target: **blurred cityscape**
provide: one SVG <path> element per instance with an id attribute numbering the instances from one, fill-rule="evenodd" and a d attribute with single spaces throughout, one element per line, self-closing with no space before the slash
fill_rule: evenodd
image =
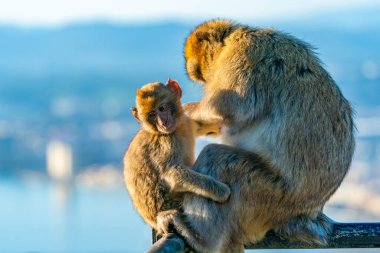
<path id="1" fill-rule="evenodd" d="M 121 189 L 120 197 L 114 202 L 128 202 L 128 194 L 123 190 L 122 163 L 123 153 L 139 127 L 128 110 L 134 103 L 136 89 L 146 83 L 156 81 L 165 82 L 169 76 L 179 81 L 185 93 L 183 103 L 201 98 L 201 88 L 186 77 L 182 52 L 183 41 L 195 24 L 172 23 L 133 25 L 120 25 L 105 23 L 74 24 L 58 28 L 27 28 L 7 26 L 0 26 L 0 182 L 16 182 L 15 185 L 36 184 L 41 185 L 61 181 L 53 189 L 54 199 L 66 207 L 75 194 L 80 196 L 82 190 L 72 190 L 81 187 L 96 189 Z M 356 110 L 357 146 L 351 170 L 342 186 L 329 202 L 325 211 L 333 218 L 340 221 L 379 221 L 380 215 L 380 33 L 375 33 L 379 23 L 347 29 L 321 24 L 312 27 L 290 22 L 273 25 L 274 27 L 288 32 L 314 45 L 319 56 L 353 106 Z M 8 207 L 16 199 L 7 194 L 4 184 L 0 188 L 0 199 L 8 197 Z M 5 221 L 4 216 L 15 211 L 5 209 L 0 212 L 0 224 L 9 228 L 10 224 Z M 0 242 L 8 232 L 0 227 Z M 198 142 L 198 152 L 207 141 L 202 140 Z M 144 236 L 149 238 L 149 230 Z"/>

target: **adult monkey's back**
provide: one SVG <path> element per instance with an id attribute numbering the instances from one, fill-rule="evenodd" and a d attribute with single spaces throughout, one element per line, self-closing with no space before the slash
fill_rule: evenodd
<path id="1" fill-rule="evenodd" d="M 253 28 L 222 20 L 214 20 L 199 25 L 188 37 L 185 46 L 185 55 L 188 74 L 192 80 L 204 83 L 205 95 L 199 103 L 188 104 L 186 108 L 188 115 L 198 121 L 219 122 L 222 126 L 222 145 L 213 144 L 206 146 L 199 156 L 194 167 L 197 171 L 213 176 L 231 186 L 231 196 L 229 201 L 223 204 L 218 204 L 199 197 L 186 197 L 184 204 L 184 215 L 173 218 L 176 227 L 192 247 L 201 252 L 238 252 L 243 250 L 243 243 L 259 241 L 270 228 L 275 230 L 283 237 L 306 242 L 312 244 L 325 244 L 330 227 L 329 220 L 321 213 L 324 204 L 340 185 L 350 165 L 354 148 L 353 124 L 351 107 L 311 49 L 309 45 L 289 35 L 269 29 Z"/>

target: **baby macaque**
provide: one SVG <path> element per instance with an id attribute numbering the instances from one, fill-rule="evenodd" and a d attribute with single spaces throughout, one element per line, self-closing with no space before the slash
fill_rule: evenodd
<path id="1" fill-rule="evenodd" d="M 124 156 L 124 177 L 126 186 L 135 207 L 145 221 L 160 233 L 167 233 L 167 223 L 160 223 L 159 215 L 161 211 L 177 210 L 181 205 L 184 193 L 191 193 L 219 202 L 227 201 L 231 191 L 227 185 L 216 180 L 209 176 L 203 175 L 190 169 L 194 162 L 195 137 L 201 135 L 219 135 L 220 131 L 219 125 L 213 124 L 204 124 L 192 120 L 184 114 L 180 100 L 182 93 L 181 89 L 177 82 L 169 79 L 166 85 L 158 82 L 147 84 L 137 91 L 136 107 L 132 108 L 132 113 L 141 125 L 141 129 L 131 142 Z"/>

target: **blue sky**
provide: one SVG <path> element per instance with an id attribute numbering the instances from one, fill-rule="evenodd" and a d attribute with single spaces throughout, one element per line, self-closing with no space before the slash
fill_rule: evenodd
<path id="1" fill-rule="evenodd" d="M 136 0 L 132 1 L 126 0 L 66 0 L 62 1 L 52 0 L 35 0 L 31 1 L 21 0 L 0 0 L 0 23 L 13 24 L 26 26 L 37 25 L 52 26 L 75 22 L 79 22 L 95 20 L 105 20 L 113 22 L 149 22 L 159 20 L 188 20 L 221 17 L 235 19 L 241 21 L 289 20 L 300 19 L 313 15 L 317 15 L 326 12 L 348 11 L 359 9 L 368 9 L 380 7 L 380 1 L 376 0 L 310 0 L 306 1 L 286 0 L 281 1 L 271 0 L 262 1 L 256 0 L 193 0 L 189 1 L 175 0 Z"/>

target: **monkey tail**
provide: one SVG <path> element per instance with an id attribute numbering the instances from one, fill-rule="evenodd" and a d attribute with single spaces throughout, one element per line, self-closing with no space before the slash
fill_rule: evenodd
<path id="1" fill-rule="evenodd" d="M 290 220 L 285 224 L 274 230 L 282 239 L 286 239 L 294 241 L 298 241 L 304 243 L 308 245 L 315 245 L 326 246 L 329 240 L 329 236 L 332 231 L 334 222 L 324 214 L 321 211 L 315 219 L 307 216 L 299 216 Z"/>

